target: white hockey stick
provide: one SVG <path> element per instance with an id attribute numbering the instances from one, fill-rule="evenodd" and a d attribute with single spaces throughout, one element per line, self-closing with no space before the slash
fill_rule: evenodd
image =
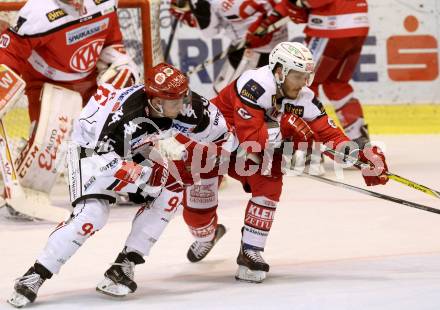
<path id="1" fill-rule="evenodd" d="M 211 59 L 209 59 L 193 68 L 193 69 L 186 72 L 186 75 L 189 76 L 200 71 L 204 70 L 208 66 L 225 57 L 229 54 L 245 47 L 247 42 L 244 39 L 243 41 L 236 45 L 232 45 L 226 50 L 216 55 Z M 269 26 L 266 33 L 270 33 L 273 32 L 281 27 L 285 25 L 290 21 L 290 17 L 284 17 L 273 24 Z"/>

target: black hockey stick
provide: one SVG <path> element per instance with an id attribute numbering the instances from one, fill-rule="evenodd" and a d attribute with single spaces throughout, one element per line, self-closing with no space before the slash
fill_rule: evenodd
<path id="1" fill-rule="evenodd" d="M 402 199 L 368 190 L 351 185 L 333 180 L 325 178 L 320 176 L 306 174 L 302 174 L 305 176 L 315 180 L 329 184 L 335 186 L 340 187 L 358 192 L 367 195 L 386 200 L 391 201 L 395 203 L 418 209 L 429 212 L 440 214 L 440 209 L 438 209 L 416 203 L 412 202 Z"/>
<path id="2" fill-rule="evenodd" d="M 194 67 L 193 69 L 186 72 L 186 75 L 189 76 L 205 69 L 210 65 L 214 63 L 219 60 L 224 58 L 231 53 L 241 49 L 245 47 L 247 42 L 243 40 L 243 41 L 236 45 L 233 45 L 229 46 L 229 48 L 222 52 L 214 56 L 213 58 L 209 59 L 202 63 Z M 285 25 L 290 21 L 290 17 L 284 17 L 273 24 L 269 26 L 266 33 L 270 33 L 273 32 L 281 27 Z"/>
<path id="3" fill-rule="evenodd" d="M 385 173 L 389 178 L 394 180 L 407 186 L 420 191 L 437 198 L 440 198 L 440 192 L 423 185 L 419 184 L 415 182 L 390 172 Z M 372 167 L 370 165 L 361 161 L 356 158 L 350 156 L 332 149 L 321 143 L 321 151 L 331 154 L 336 157 L 338 157 L 345 162 L 349 161 L 348 162 L 352 163 L 355 167 L 361 168 L 365 167 L 370 169 Z"/>
<path id="4" fill-rule="evenodd" d="M 167 62 L 169 57 L 170 52 L 174 38 L 175 34 L 179 21 L 179 19 L 178 18 L 174 18 L 173 23 L 171 29 L 170 35 L 166 46 L 164 54 L 164 58 L 165 62 Z"/>

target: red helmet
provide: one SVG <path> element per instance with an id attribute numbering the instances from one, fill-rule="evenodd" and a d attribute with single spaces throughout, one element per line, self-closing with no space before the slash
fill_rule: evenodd
<path id="1" fill-rule="evenodd" d="M 147 70 L 145 81 L 145 91 L 151 98 L 156 97 L 163 99 L 167 99 L 171 100 L 184 98 L 188 93 L 188 80 L 186 76 L 176 68 L 171 65 L 165 63 L 161 63 Z"/>

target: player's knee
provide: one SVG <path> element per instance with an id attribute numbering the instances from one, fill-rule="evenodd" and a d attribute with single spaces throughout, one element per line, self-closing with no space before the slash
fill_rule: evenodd
<path id="1" fill-rule="evenodd" d="M 74 211 L 74 216 L 72 220 L 78 228 L 80 234 L 85 235 L 83 236 L 91 235 L 95 232 L 103 228 L 108 220 L 110 207 L 108 201 L 99 199 L 88 199 L 83 202 L 77 204 Z"/>
<path id="2" fill-rule="evenodd" d="M 183 217 L 185 222 L 188 226 L 195 227 L 203 227 L 209 225 L 216 216 L 216 212 L 217 206 L 215 206 L 215 207 L 207 209 L 194 209 L 186 207 L 183 210 Z"/>

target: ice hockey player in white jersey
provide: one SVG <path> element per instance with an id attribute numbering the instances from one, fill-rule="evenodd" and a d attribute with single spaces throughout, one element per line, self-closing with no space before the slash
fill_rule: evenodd
<path id="1" fill-rule="evenodd" d="M 149 196 L 157 197 L 165 186 L 179 186 L 179 182 L 168 174 L 168 160 L 155 150 L 153 146 L 166 136 L 173 133 L 172 120 L 177 117 L 182 109 L 189 90 L 187 77 L 175 68 L 166 64 L 160 64 L 148 70 L 146 83 L 118 90 L 109 84 L 102 85 L 83 110 L 74 125 L 73 140 L 69 147 L 68 158 L 70 198 L 74 209 L 69 219 L 59 225 L 51 234 L 45 247 L 33 266 L 21 277 L 16 281 L 13 295 L 7 302 L 17 307 L 21 307 L 35 300 L 38 290 L 45 280 L 51 278 L 54 273 L 58 273 L 63 264 L 70 259 L 89 237 L 101 229 L 106 223 L 111 205 L 116 199 L 116 193 L 123 192 L 136 193 L 144 197 Z"/>
<path id="2" fill-rule="evenodd" d="M 220 73 L 214 82 L 214 89 L 217 93 L 246 70 L 267 65 L 269 53 L 277 43 L 287 40 L 287 25 L 282 26 L 277 30 L 271 33 L 265 33 L 268 27 L 288 14 L 294 22 L 301 23 L 307 21 L 306 16 L 295 11 L 286 12 L 286 5 L 278 1 L 246 0 L 231 1 L 225 0 L 172 0 L 170 8 L 171 13 L 191 27 L 199 27 L 205 37 L 211 38 L 221 33 L 231 40 L 231 46 L 236 46 L 246 41 L 246 46 L 229 53 Z"/>
<path id="3" fill-rule="evenodd" d="M 118 255 L 115 261 L 105 273 L 104 278 L 97 286 L 97 290 L 105 294 L 121 297 L 136 291 L 137 285 L 134 279 L 135 266 L 145 262 L 144 257 L 149 255 L 152 248 L 157 241 L 181 204 L 185 208 L 197 207 L 188 200 L 192 197 L 192 192 L 204 187 L 208 188 L 217 197 L 218 185 L 218 170 L 215 163 L 207 169 L 200 169 L 206 167 L 204 156 L 200 156 L 201 162 L 193 154 L 207 153 L 206 148 L 210 146 L 214 156 L 211 161 L 216 161 L 222 149 L 231 151 L 234 147 L 233 142 L 235 137 L 229 129 L 224 118 L 215 105 L 196 93 L 192 91 L 190 104 L 186 104 L 180 115 L 173 122 L 172 127 L 183 133 L 176 136 L 178 143 L 167 144 L 163 143 L 165 148 L 173 148 L 174 153 L 185 144 L 185 166 L 178 165 L 179 156 L 174 157 L 178 160 L 174 162 L 185 185 L 184 189 L 173 187 L 165 187 L 157 198 L 149 201 L 141 207 L 133 221 L 131 231 L 126 241 L 123 249 Z M 226 230 L 224 226 L 220 224 L 215 227 L 216 242 L 223 236 Z M 210 198 L 205 205 L 211 206 Z M 188 143 L 188 139 L 192 139 L 194 143 Z M 138 202 L 144 201 L 141 197 Z M 194 184 L 195 180 L 199 185 Z"/>

